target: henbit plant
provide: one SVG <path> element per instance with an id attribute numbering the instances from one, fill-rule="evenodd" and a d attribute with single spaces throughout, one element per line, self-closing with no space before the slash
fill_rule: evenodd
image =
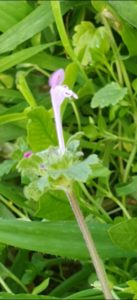
<path id="1" fill-rule="evenodd" d="M 53 110 L 54 114 L 55 124 L 59 147 L 51 147 L 40 152 L 34 153 L 31 151 L 26 152 L 23 159 L 18 163 L 18 170 L 22 172 L 22 175 L 29 177 L 26 171 L 26 163 L 27 165 L 27 171 L 29 171 L 31 179 L 29 185 L 25 189 L 26 198 L 32 198 L 36 200 L 40 197 L 41 193 L 46 192 L 49 188 L 54 189 L 62 189 L 65 193 L 67 197 L 74 214 L 74 215 L 86 244 L 91 259 L 95 268 L 105 299 L 113 299 L 106 273 L 102 262 L 98 254 L 94 241 L 86 223 L 83 215 L 73 190 L 74 180 L 86 182 L 90 174 L 90 166 L 98 163 L 98 159 L 96 155 L 91 155 L 83 161 L 79 161 L 79 157 L 83 154 L 81 152 L 77 152 L 77 148 L 79 144 L 79 141 L 71 138 L 70 139 L 66 148 L 63 133 L 61 114 L 61 105 L 65 98 L 73 98 L 77 99 L 78 97 L 73 91 L 63 84 L 64 78 L 64 69 L 59 69 L 53 73 L 49 79 L 50 92 Z M 36 194 L 31 192 L 36 184 L 38 190 Z M 84 175 L 79 179 L 78 171 Z M 33 177 L 31 172 L 31 170 L 33 164 Z"/>

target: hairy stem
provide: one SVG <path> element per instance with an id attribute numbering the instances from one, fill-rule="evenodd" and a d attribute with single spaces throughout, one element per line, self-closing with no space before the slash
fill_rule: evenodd
<path id="1" fill-rule="evenodd" d="M 74 214 L 80 229 L 83 237 L 85 241 L 89 254 L 94 266 L 99 280 L 106 300 L 108 300 L 113 299 L 109 286 L 107 279 L 106 273 L 102 262 L 99 256 L 97 251 L 91 234 L 85 221 L 82 213 L 78 203 L 74 195 L 72 190 L 70 190 L 66 192 L 66 194 L 68 199 Z"/>

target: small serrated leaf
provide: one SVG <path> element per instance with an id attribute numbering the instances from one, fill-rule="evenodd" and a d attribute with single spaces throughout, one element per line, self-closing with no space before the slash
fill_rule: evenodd
<path id="1" fill-rule="evenodd" d="M 92 169 L 91 165 L 98 163 L 98 160 L 97 155 L 90 155 L 88 158 L 81 162 L 77 162 L 73 164 L 73 165 L 66 170 L 64 171 L 64 175 L 75 181 L 75 180 L 77 181 L 86 182 L 88 179 L 92 174 Z"/>

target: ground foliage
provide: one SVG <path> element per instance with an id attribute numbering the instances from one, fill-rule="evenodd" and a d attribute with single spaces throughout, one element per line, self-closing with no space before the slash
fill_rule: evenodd
<path id="1" fill-rule="evenodd" d="M 137 270 L 136 266 L 137 248 L 136 230 L 137 224 L 137 104 L 137 1 L 114 1 L 110 0 L 102 1 L 95 0 L 89 1 L 51 1 L 41 0 L 33 1 L 29 0 L 13 1 L 0 1 L 0 163 L 0 288 L 0 299 L 103 299 L 94 269 L 90 265 L 89 256 L 62 187 L 65 183 L 73 180 L 74 191 L 94 238 L 98 251 L 104 262 L 110 284 L 113 289 L 115 299 L 137 299 Z M 50 73 L 62 67 L 65 71 L 65 84 L 75 91 L 78 96 L 78 100 L 66 100 L 62 106 L 62 115 L 66 148 L 66 153 L 62 158 L 58 154 L 57 140 L 49 91 L 48 80 Z M 29 158 L 23 156 L 27 151 L 32 151 Z"/>

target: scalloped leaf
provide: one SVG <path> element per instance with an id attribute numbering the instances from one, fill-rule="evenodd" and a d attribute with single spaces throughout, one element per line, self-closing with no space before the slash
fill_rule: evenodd
<path id="1" fill-rule="evenodd" d="M 107 107 L 111 105 L 113 105 L 113 106 L 120 102 L 124 98 L 127 93 L 127 88 L 125 88 L 121 87 L 118 83 L 114 82 L 111 82 L 104 87 L 100 89 L 100 90 L 96 92 L 92 99 L 91 106 L 93 108 L 99 107 L 102 108 Z"/>
<path id="2" fill-rule="evenodd" d="M 75 28 L 75 32 L 76 32 L 73 36 L 73 43 L 75 52 L 80 61 L 81 61 L 82 65 L 87 65 L 99 58 L 102 53 L 106 53 L 109 49 L 109 45 L 110 45 L 107 33 L 105 27 L 102 26 L 97 28 L 90 22 L 86 21 L 82 21 L 81 24 L 76 26 Z"/>

